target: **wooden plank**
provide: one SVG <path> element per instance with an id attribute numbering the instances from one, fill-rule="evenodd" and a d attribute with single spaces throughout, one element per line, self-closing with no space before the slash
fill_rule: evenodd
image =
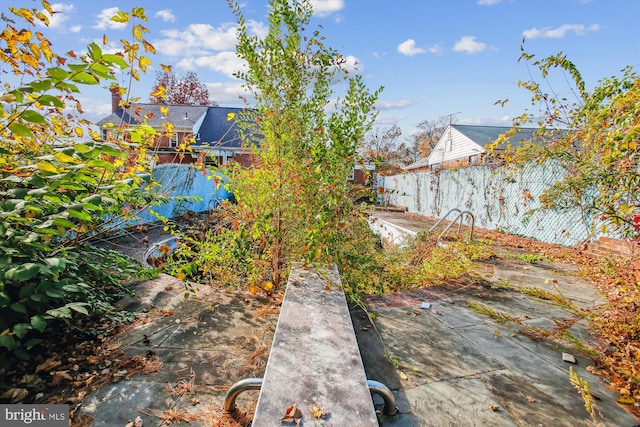
<path id="1" fill-rule="evenodd" d="M 256 427 L 292 425 L 281 421 L 290 406 L 297 405 L 302 416 L 302 425 L 326 426 L 378 426 L 377 419 L 338 271 L 335 266 L 317 272 L 296 263 L 291 270 L 252 425 Z M 313 418 L 312 409 L 317 406 L 326 414 L 320 419 Z"/>

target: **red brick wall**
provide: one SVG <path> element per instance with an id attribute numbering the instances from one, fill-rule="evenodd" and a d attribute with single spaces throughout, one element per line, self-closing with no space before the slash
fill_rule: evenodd
<path id="1" fill-rule="evenodd" d="M 585 253 L 594 256 L 600 256 L 636 258 L 640 255 L 640 242 L 632 242 L 606 237 L 601 237 L 596 241 L 591 242 L 586 245 Z"/>
<path id="2" fill-rule="evenodd" d="M 233 158 L 234 161 L 245 167 L 250 167 L 253 163 L 253 155 L 248 153 L 237 153 Z"/>

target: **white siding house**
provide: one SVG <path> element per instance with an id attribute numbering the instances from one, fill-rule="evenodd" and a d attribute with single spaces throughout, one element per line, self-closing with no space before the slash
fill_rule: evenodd
<path id="1" fill-rule="evenodd" d="M 500 135 L 512 129 L 508 127 L 490 126 L 478 126 L 450 124 L 446 129 L 429 155 L 403 168 L 408 171 L 417 170 L 429 170 L 446 165 L 466 165 L 481 162 L 487 151 L 485 147 L 497 140 Z M 535 128 L 520 128 L 520 132 L 513 136 L 510 141 L 511 145 L 516 145 L 523 140 L 534 138 Z"/>

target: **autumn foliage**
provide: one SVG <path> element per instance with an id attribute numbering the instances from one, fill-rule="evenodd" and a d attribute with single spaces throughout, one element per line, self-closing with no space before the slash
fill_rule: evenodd
<path id="1" fill-rule="evenodd" d="M 143 127 L 129 129 L 125 135 L 107 142 L 101 141 L 88 122 L 81 118 L 82 106 L 76 97 L 83 85 L 96 85 L 116 80 L 117 73 L 128 73 L 136 80 L 151 62 L 146 54 L 153 53 L 153 47 L 144 38 L 146 18 L 142 9 L 134 8 L 130 13 L 120 12 L 111 19 L 124 23 L 132 23 L 131 40 L 123 42 L 119 53 L 106 53 L 99 43 L 91 43 L 83 56 L 72 51 L 62 54 L 52 52 L 50 43 L 38 28 L 48 25 L 48 16 L 55 12 L 47 1 L 42 1 L 43 10 L 9 8 L 12 19 L 7 18 L 0 39 L 0 59 L 13 76 L 4 84 L 0 99 L 0 302 L 0 373 L 19 360 L 29 359 L 50 331 L 68 328 L 91 317 L 125 320 L 128 315 L 115 309 L 111 303 L 131 290 L 123 280 L 134 275 L 141 277 L 145 274 L 121 256 L 103 251 L 87 244 L 89 239 L 121 227 L 137 210 L 154 201 L 144 145 L 153 139 Z"/>
<path id="2" fill-rule="evenodd" d="M 212 104 L 209 98 L 209 93 L 206 85 L 199 81 L 196 73 L 191 71 L 187 72 L 185 76 L 180 77 L 175 74 L 169 66 L 163 66 L 162 71 L 157 72 L 156 80 L 153 91 L 150 97 L 150 102 L 156 104 L 181 105 L 196 105 L 207 106 Z"/>

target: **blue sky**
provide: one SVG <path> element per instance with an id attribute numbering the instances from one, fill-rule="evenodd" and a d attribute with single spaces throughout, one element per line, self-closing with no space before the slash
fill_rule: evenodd
<path id="1" fill-rule="evenodd" d="M 327 43 L 348 58 L 371 90 L 385 86 L 377 104 L 379 115 L 376 125 L 382 129 L 397 123 L 402 129 L 404 138 L 415 133 L 419 122 L 453 114 L 455 124 L 510 125 L 512 117 L 530 107 L 528 93 L 517 87 L 517 81 L 530 79 L 530 70 L 524 62 L 518 62 L 521 42 L 525 38 L 525 50 L 539 58 L 562 51 L 576 64 L 590 88 L 603 78 L 619 74 L 626 65 L 640 67 L 640 0 L 313 0 L 316 7 L 311 29 L 320 26 Z M 106 19 L 117 10 L 130 11 L 133 6 L 143 7 L 149 20 L 147 38 L 157 49 L 151 72 L 133 87 L 132 94 L 146 101 L 160 64 L 172 65 L 178 76 L 193 70 L 208 87 L 211 99 L 223 106 L 241 106 L 239 83 L 231 73 L 241 65 L 235 54 L 235 18 L 224 0 L 77 0 L 60 3 L 49 1 L 60 13 L 55 15 L 50 28 L 40 29 L 52 41 L 55 52 L 84 52 L 88 43 L 101 40 L 104 33 L 113 41 L 128 37 L 128 32 Z M 98 121 L 110 112 L 110 93 L 101 86 L 83 92 L 80 98 L 90 120 Z M 259 34 L 266 31 L 267 0 L 241 0 L 250 29 Z M 39 3 L 31 0 L 2 0 L 0 8 L 4 12 L 8 7 L 38 7 Z M 554 82 L 554 91 L 571 96 L 561 74 Z M 498 99 L 510 99 L 506 107 L 493 105 Z"/>

